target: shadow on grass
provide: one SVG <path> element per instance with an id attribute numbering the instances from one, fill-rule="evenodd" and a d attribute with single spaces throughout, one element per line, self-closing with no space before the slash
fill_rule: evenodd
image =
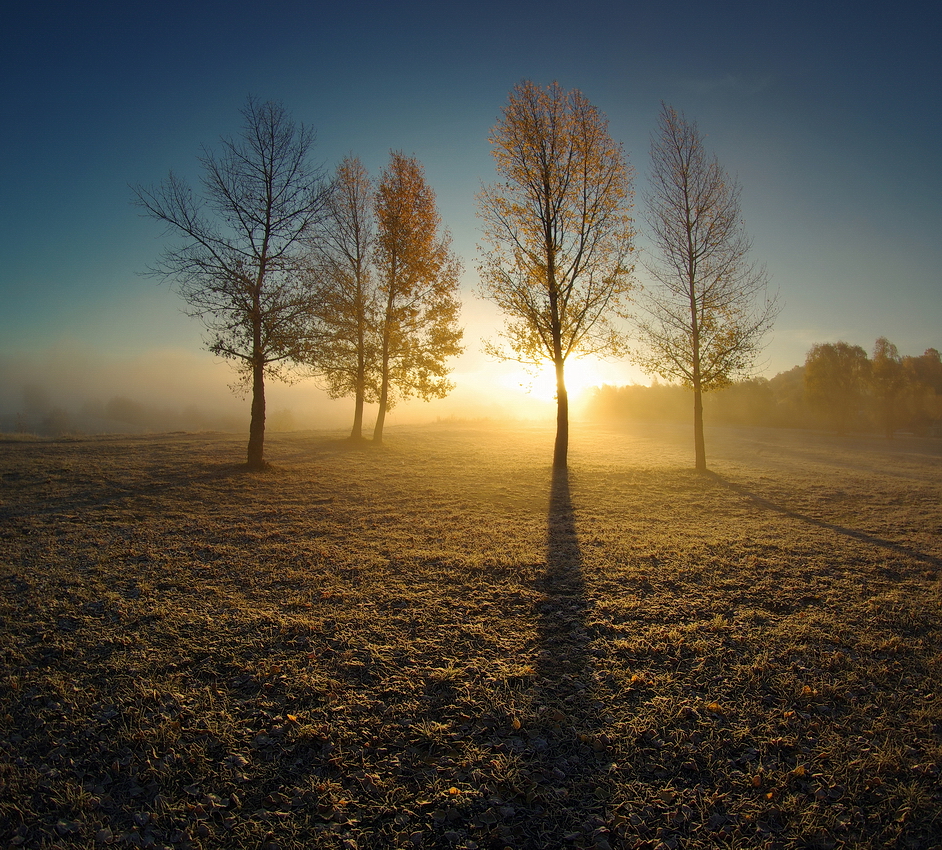
<path id="1" fill-rule="evenodd" d="M 587 626 L 589 604 L 567 470 L 553 470 L 547 520 L 546 571 L 538 580 L 536 586 L 544 596 L 537 605 L 538 655 L 536 661 L 537 690 L 533 717 L 528 720 L 526 761 L 530 779 L 530 815 L 533 819 L 530 835 L 537 839 L 535 846 L 553 846 L 564 841 L 591 842 L 604 834 L 605 795 L 603 781 L 604 747 L 600 744 L 599 715 L 602 706 L 596 700 Z"/>
<path id="2" fill-rule="evenodd" d="M 197 462 L 186 468 L 165 469 L 144 480 L 124 480 L 117 477 L 110 479 L 95 475 L 93 470 L 70 481 L 68 487 L 60 487 L 51 495 L 41 497 L 44 505 L 40 510 L 33 507 L 23 507 L 13 502 L 0 508 L 0 519 L 11 520 L 23 517 L 56 515 L 66 511 L 71 512 L 88 509 L 97 509 L 125 503 L 140 497 L 158 497 L 174 491 L 189 488 L 193 485 L 244 479 L 249 480 L 254 476 L 276 474 L 278 470 L 269 468 L 261 470 L 251 469 L 244 463 L 223 463 Z"/>
<path id="3" fill-rule="evenodd" d="M 938 568 L 942 567 L 942 559 L 919 551 L 907 546 L 833 523 L 803 514 L 769 500 L 740 485 L 726 479 L 714 472 L 710 471 L 705 474 L 729 490 L 763 508 L 822 529 L 834 532 L 855 540 L 900 554 Z"/>

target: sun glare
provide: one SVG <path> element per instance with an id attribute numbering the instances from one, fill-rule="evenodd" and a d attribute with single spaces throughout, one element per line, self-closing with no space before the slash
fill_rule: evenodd
<path id="1" fill-rule="evenodd" d="M 551 365 L 547 364 L 538 374 L 533 374 L 521 369 L 512 373 L 505 379 L 507 385 L 538 400 L 547 402 L 554 401 L 556 397 L 556 386 L 555 373 Z M 601 385 L 606 382 L 593 361 L 570 358 L 565 364 L 565 380 L 570 400 L 575 401 L 588 389 Z"/>

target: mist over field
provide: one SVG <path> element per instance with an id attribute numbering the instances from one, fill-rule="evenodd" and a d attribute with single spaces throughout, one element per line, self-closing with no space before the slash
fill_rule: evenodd
<path id="1" fill-rule="evenodd" d="M 0 358 L 0 433 L 25 432 L 44 435 L 217 430 L 244 433 L 248 428 L 250 410 L 247 389 L 236 385 L 237 375 L 230 365 L 200 350 L 164 349 L 123 359 L 115 357 L 102 359 L 87 347 L 63 343 L 40 354 Z M 452 376 L 458 386 L 447 398 L 428 403 L 412 400 L 397 405 L 389 416 L 393 423 L 427 422 L 442 419 L 502 419 L 549 420 L 555 408 L 551 401 L 527 395 L 520 387 L 493 382 L 487 388 L 476 387 L 459 372 Z M 293 384 L 271 381 L 266 385 L 267 428 L 273 431 L 347 429 L 353 416 L 351 399 L 331 399 L 310 377 Z"/>

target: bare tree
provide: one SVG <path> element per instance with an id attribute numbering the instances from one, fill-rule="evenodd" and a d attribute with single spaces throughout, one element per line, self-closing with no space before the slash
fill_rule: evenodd
<path id="1" fill-rule="evenodd" d="M 351 439 L 362 440 L 362 426 L 365 401 L 376 402 L 380 396 L 377 383 L 379 343 L 377 334 L 380 310 L 377 279 L 372 270 L 371 257 L 374 246 L 373 186 L 365 168 L 358 158 L 346 157 L 337 169 L 328 197 L 325 216 L 315 229 L 311 243 L 315 259 L 318 297 L 316 312 L 319 324 L 319 339 L 316 352 L 316 370 L 325 381 L 328 394 L 335 399 L 353 394 L 355 403 Z"/>
<path id="2" fill-rule="evenodd" d="M 649 190 L 645 196 L 646 216 L 656 253 L 645 265 L 655 284 L 642 290 L 634 322 L 642 348 L 632 356 L 647 373 L 682 382 L 694 392 L 695 461 L 697 470 L 706 470 L 702 393 L 728 385 L 735 378 L 750 375 L 779 309 L 775 297 L 767 294 L 767 271 L 748 259 L 751 243 L 743 227 L 740 206 L 740 187 L 705 150 L 699 127 L 665 105 L 662 110 L 651 148 L 652 171 Z"/>
<path id="3" fill-rule="evenodd" d="M 609 137 L 607 118 L 577 90 L 565 92 L 556 82 L 544 89 L 527 80 L 515 87 L 490 138 L 500 182 L 480 191 L 478 207 L 487 246 L 481 253 L 481 296 L 497 305 L 506 315 L 501 344 L 487 343 L 486 350 L 493 356 L 537 367 L 549 361 L 555 369 L 557 393 L 557 427 L 553 465 L 558 468 L 567 466 L 569 429 L 565 366 L 570 355 L 618 355 L 624 353 L 624 338 L 612 320 L 624 309 L 632 274 L 631 173 L 621 147 Z"/>
<path id="4" fill-rule="evenodd" d="M 249 99 L 242 113 L 246 122 L 239 139 L 224 138 L 220 155 L 204 149 L 200 161 L 204 170 L 199 193 L 172 173 L 156 188 L 135 187 L 136 202 L 150 216 L 164 223 L 168 232 L 181 241 L 165 251 L 152 272 L 173 282 L 188 305 L 190 315 L 201 318 L 209 332 L 208 350 L 234 362 L 252 394 L 248 466 L 262 469 L 265 422 L 264 375 L 288 380 L 299 363 L 309 360 L 315 299 L 306 270 L 305 234 L 323 211 L 324 193 L 320 170 L 307 162 L 315 134 L 309 128 L 295 124 L 280 104 Z"/>
<path id="5" fill-rule="evenodd" d="M 389 165 L 382 173 L 375 197 L 377 229 L 374 257 L 382 303 L 379 328 L 379 407 L 374 430 L 374 442 L 381 443 L 386 414 L 399 398 L 414 396 L 427 400 L 444 397 L 454 386 L 446 377 L 450 371 L 445 359 L 461 354 L 462 329 L 458 325 L 460 302 L 458 291 L 461 263 L 451 250 L 451 236 L 442 230 L 434 193 L 425 180 L 422 165 L 415 159 L 393 151 Z"/>

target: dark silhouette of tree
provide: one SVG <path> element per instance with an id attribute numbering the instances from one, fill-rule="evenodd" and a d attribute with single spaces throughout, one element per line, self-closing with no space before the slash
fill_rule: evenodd
<path id="1" fill-rule="evenodd" d="M 906 372 L 896 346 L 883 337 L 876 339 L 870 370 L 870 380 L 874 398 L 876 418 L 886 437 L 891 439 L 902 417 L 902 407 L 907 387 Z"/>
<path id="2" fill-rule="evenodd" d="M 352 439 L 361 440 L 364 403 L 379 400 L 378 375 L 380 295 L 370 261 L 374 247 L 373 186 L 365 168 L 358 158 L 346 157 L 338 167 L 328 195 L 325 216 L 315 229 L 312 241 L 317 289 L 318 341 L 315 366 L 331 398 L 341 398 L 353 394 L 355 400 Z"/>
<path id="3" fill-rule="evenodd" d="M 839 434 L 845 434 L 849 426 L 860 413 L 868 386 L 870 374 L 870 362 L 864 349 L 859 346 L 840 341 L 836 343 L 815 344 L 809 351 L 805 361 L 804 378 L 806 395 L 810 405 L 819 411 Z"/>
<path id="4" fill-rule="evenodd" d="M 706 470 L 702 393 L 728 385 L 733 379 L 750 375 L 778 311 L 775 297 L 767 295 L 767 273 L 747 257 L 752 246 L 743 226 L 740 205 L 740 187 L 706 151 L 699 127 L 666 105 L 662 109 L 651 147 L 652 170 L 649 190 L 645 196 L 645 213 L 656 252 L 645 265 L 655 283 L 641 292 L 634 321 L 642 347 L 632 357 L 649 374 L 680 382 L 694 390 L 695 469 Z"/>
<path id="5" fill-rule="evenodd" d="M 625 310 L 632 272 L 631 173 L 621 147 L 609 137 L 607 119 L 577 89 L 566 93 L 556 82 L 544 89 L 527 80 L 515 87 L 490 138 L 500 182 L 483 189 L 478 198 L 478 213 L 483 222 L 486 249 L 481 252 L 481 296 L 497 305 L 506 315 L 501 344 L 487 343 L 486 352 L 500 359 L 513 360 L 537 368 L 549 360 L 555 370 L 557 393 L 557 427 L 553 467 L 567 466 L 569 420 L 564 364 L 571 355 L 623 355 L 625 339 L 611 320 Z"/>
<path id="6" fill-rule="evenodd" d="M 288 380 L 311 355 L 315 295 L 307 272 L 308 252 L 304 239 L 323 210 L 325 193 L 320 170 L 307 162 L 314 139 L 313 131 L 294 122 L 280 104 L 249 99 L 242 112 L 245 122 L 239 139 L 222 138 L 220 154 L 206 150 L 200 159 L 204 172 L 198 193 L 173 173 L 156 188 L 135 188 L 137 203 L 150 216 L 164 223 L 179 242 L 164 252 L 152 273 L 172 281 L 189 306 L 189 314 L 201 318 L 209 332 L 208 347 L 211 352 L 233 361 L 252 393 L 248 467 L 262 469 L 265 423 L 264 376 Z"/>
<path id="7" fill-rule="evenodd" d="M 374 259 L 380 296 L 378 369 L 379 407 L 374 432 L 374 442 L 381 443 L 386 414 L 399 398 L 414 396 L 427 400 L 444 397 L 454 386 L 446 377 L 450 371 L 445 360 L 461 353 L 462 331 L 458 324 L 460 310 L 459 285 L 461 263 L 451 250 L 451 236 L 442 229 L 433 191 L 425 182 L 423 167 L 414 159 L 393 151 L 388 167 L 382 173 L 375 197 L 376 229 Z"/>

